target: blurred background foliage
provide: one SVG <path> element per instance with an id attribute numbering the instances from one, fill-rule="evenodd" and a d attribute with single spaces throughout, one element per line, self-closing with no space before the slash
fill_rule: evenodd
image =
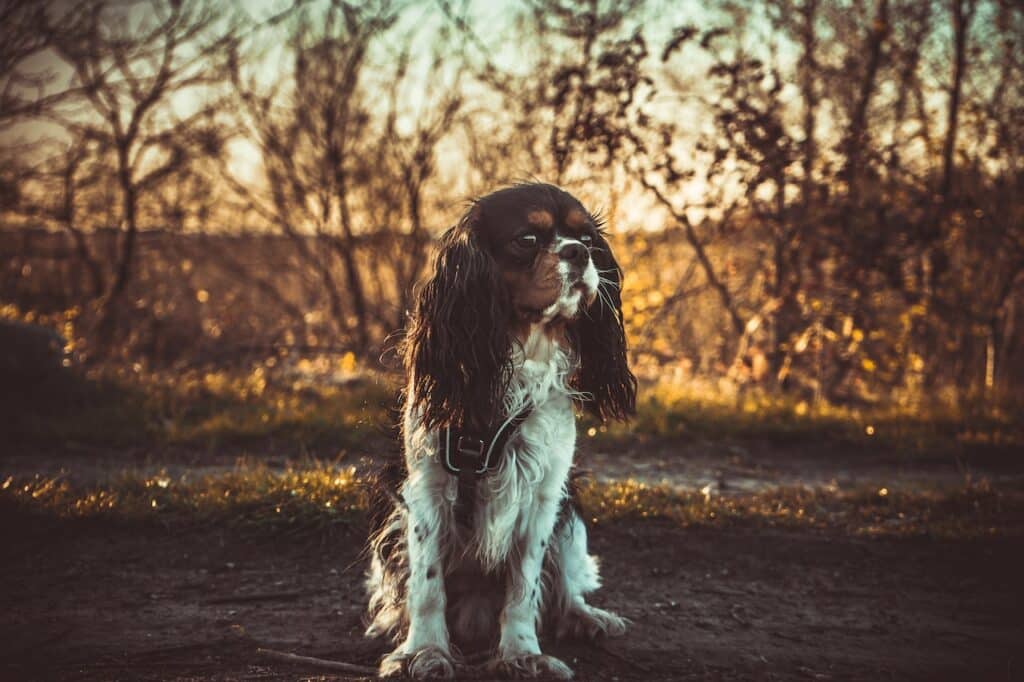
<path id="1" fill-rule="evenodd" d="M 672 436 L 714 422 L 721 410 L 780 428 L 881 413 L 894 422 L 930 413 L 954 425 L 938 437 L 1003 439 L 1019 413 L 1024 350 L 1018 317 L 1024 307 L 1024 9 L 1014 0 L 767 0 L 666 3 L 649 0 L 535 0 L 500 4 L 457 0 L 225 3 L 202 0 L 79 2 L 0 0 L 0 294 L 8 386 L 42 385 L 20 351 L 26 329 L 48 328 L 55 362 L 139 386 L 147 398 L 127 401 L 145 416 L 126 420 L 171 441 L 216 438 L 219 432 L 289 435 L 289 420 L 319 414 L 328 438 L 333 424 L 369 423 L 394 405 L 389 393 L 347 407 L 344 388 L 379 375 L 389 387 L 398 381 L 395 352 L 416 282 L 428 268 L 435 238 L 461 215 L 468 199 L 510 182 L 535 179 L 562 185 L 603 216 L 626 274 L 623 299 L 634 367 L 644 383 L 639 429 Z M 45 398 L 22 433 L 47 433 L 52 404 Z M 871 419 L 859 417 L 850 437 L 875 436 Z M 78 403 L 102 410 L 95 385 Z M 972 431 L 967 422 L 1003 425 Z M 104 421 L 87 416 L 86 433 Z"/>

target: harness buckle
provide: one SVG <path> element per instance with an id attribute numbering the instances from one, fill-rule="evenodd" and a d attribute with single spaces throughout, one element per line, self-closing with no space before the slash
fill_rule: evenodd
<path id="1" fill-rule="evenodd" d="M 486 473 L 490 465 L 489 457 L 485 457 L 485 451 L 489 456 L 488 445 L 484 440 L 464 436 L 460 436 L 457 442 L 456 447 L 457 452 L 461 455 L 472 457 L 479 461 L 479 465 L 475 467 L 475 474 L 480 475 Z"/>
<path id="2" fill-rule="evenodd" d="M 444 466 L 451 474 L 460 474 L 466 470 L 473 470 L 478 476 L 486 473 L 490 465 L 490 448 L 488 443 L 484 440 L 468 436 L 459 436 L 453 447 L 451 441 L 451 429 L 446 429 L 444 436 L 445 441 L 444 452 Z"/>
<path id="3" fill-rule="evenodd" d="M 469 455 L 478 458 L 483 457 L 485 449 L 487 445 L 483 440 L 464 436 L 460 436 L 457 442 L 456 449 L 460 454 Z"/>

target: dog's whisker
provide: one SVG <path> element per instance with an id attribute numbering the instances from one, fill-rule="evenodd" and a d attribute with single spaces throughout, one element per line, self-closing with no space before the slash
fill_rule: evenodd
<path id="1" fill-rule="evenodd" d="M 608 292 L 599 287 L 597 291 L 602 304 L 603 305 L 607 306 L 610 311 L 614 313 L 616 308 L 612 304 Z"/>

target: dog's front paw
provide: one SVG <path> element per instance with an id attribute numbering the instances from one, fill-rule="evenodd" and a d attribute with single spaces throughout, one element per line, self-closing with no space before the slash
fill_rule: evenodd
<path id="1" fill-rule="evenodd" d="M 506 678 L 519 679 L 544 678 L 566 680 L 573 678 L 573 671 L 564 662 L 552 656 L 541 654 L 524 654 L 504 655 L 490 662 L 487 667 L 489 673 Z"/>
<path id="2" fill-rule="evenodd" d="M 438 647 L 425 647 L 410 653 L 406 653 L 400 648 L 391 653 L 382 661 L 379 671 L 380 677 L 393 677 L 405 675 L 413 679 L 455 679 L 455 665 L 450 655 Z"/>
<path id="3" fill-rule="evenodd" d="M 600 637 L 617 637 L 623 635 L 627 629 L 628 621 L 620 616 L 609 611 L 584 604 L 582 608 L 573 608 L 564 615 L 558 624 L 556 632 L 556 638 L 583 638 L 596 639 Z"/>

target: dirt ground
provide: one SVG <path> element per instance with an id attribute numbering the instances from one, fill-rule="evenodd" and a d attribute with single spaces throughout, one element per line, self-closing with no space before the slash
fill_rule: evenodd
<path id="1" fill-rule="evenodd" d="M 627 479 L 691 490 L 707 486 L 714 495 L 753 493 L 781 486 L 821 487 L 831 485 L 849 488 L 879 486 L 908 489 L 928 489 L 961 485 L 967 480 L 986 479 L 997 485 L 1024 489 L 1024 463 L 1015 450 L 1004 448 L 930 455 L 881 446 L 871 448 L 806 442 L 781 445 L 751 441 L 636 439 L 620 442 L 603 442 L 580 438 L 577 464 L 600 482 Z M 94 447 L 70 442 L 59 449 L 17 445 L 5 449 L 0 445 L 0 474 L 21 477 L 62 475 L 84 485 L 101 484 L 127 470 L 146 476 L 162 473 L 174 478 L 186 473 L 192 475 L 215 474 L 231 470 L 240 460 L 261 463 L 272 469 L 282 469 L 291 460 L 301 460 L 301 453 L 289 452 L 289 443 L 268 440 L 253 447 L 222 447 L 210 449 L 170 445 L 127 448 Z M 361 473 L 375 469 L 387 458 L 397 456 L 398 450 L 390 439 L 375 436 L 354 451 L 325 451 L 305 453 L 341 466 L 353 465 Z"/>
<path id="2" fill-rule="evenodd" d="M 547 650 L 563 658 L 583 680 L 894 680 L 1024 680 L 1023 553 L 1019 539 L 997 538 L 966 541 L 855 538 L 832 531 L 683 528 L 661 521 L 622 521 L 592 528 L 592 547 L 602 558 L 606 585 L 593 600 L 634 621 L 626 637 L 597 644 L 581 642 L 547 643 Z M 14 680 L 229 680 L 358 678 L 261 658 L 258 646 L 374 666 L 386 649 L 384 643 L 362 639 L 362 546 L 366 529 L 357 523 L 324 542 L 283 538 L 246 540 L 219 529 L 130 528 L 95 522 L 63 522 L 23 517 L 9 509 L 0 510 L 5 549 L 0 571 L 0 678 Z"/>

